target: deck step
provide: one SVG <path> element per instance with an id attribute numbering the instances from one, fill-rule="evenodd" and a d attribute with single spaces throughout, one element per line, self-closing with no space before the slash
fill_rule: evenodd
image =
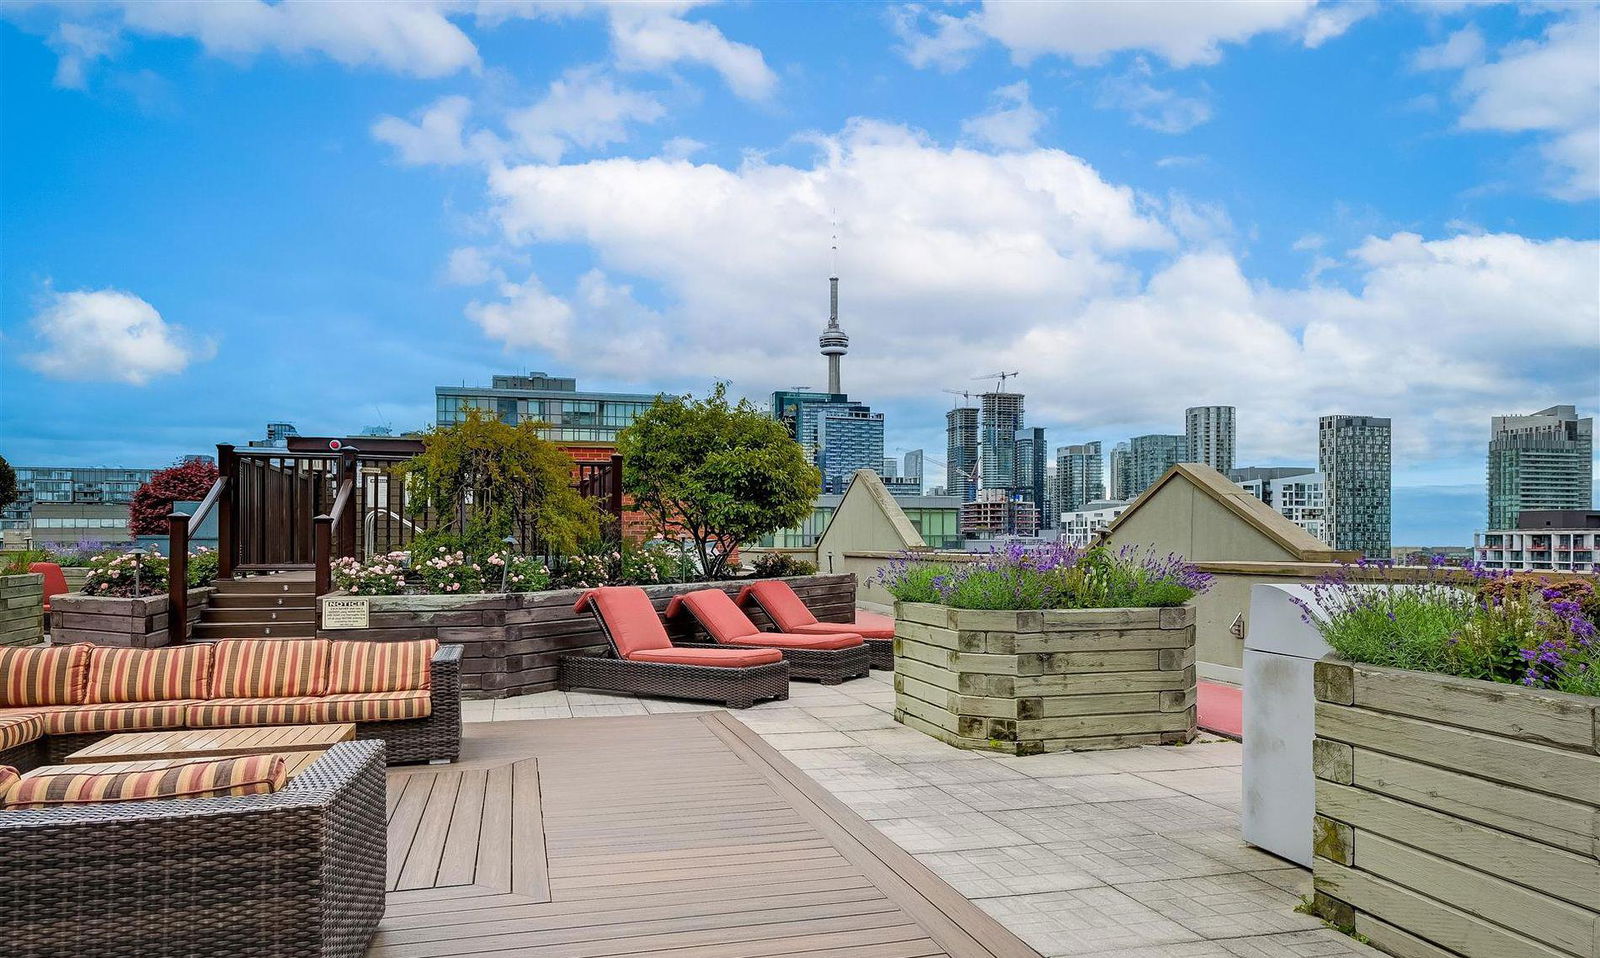
<path id="1" fill-rule="evenodd" d="M 219 579 L 213 583 L 219 595 L 295 595 L 312 596 L 315 592 L 315 584 L 313 580 L 303 576 L 286 574 L 279 575 L 256 576 L 245 578 Z"/>
<path id="2" fill-rule="evenodd" d="M 309 606 L 304 607 L 260 608 L 208 608 L 203 615 L 203 621 L 209 623 L 267 624 L 296 622 L 301 623 L 313 623 L 315 619 L 315 609 Z"/>
<path id="3" fill-rule="evenodd" d="M 246 623 L 203 621 L 194 625 L 191 634 L 191 640 L 212 640 L 228 638 L 314 638 L 314 625 L 310 622 L 265 623 L 259 622 Z"/>
<path id="4" fill-rule="evenodd" d="M 259 610 L 292 608 L 315 609 L 315 597 L 307 593 L 214 593 L 210 599 L 208 610 L 238 610 L 255 609 Z"/>

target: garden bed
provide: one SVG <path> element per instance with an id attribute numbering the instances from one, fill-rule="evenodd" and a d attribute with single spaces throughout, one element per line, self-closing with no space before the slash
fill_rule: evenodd
<path id="1" fill-rule="evenodd" d="M 1317 780 L 1314 876 L 1316 906 L 1325 919 L 1353 929 L 1387 952 L 1402 956 L 1567 955 L 1592 958 L 1600 949 L 1600 700 L 1590 696 L 1354 663 L 1330 656 L 1317 663 L 1314 767 Z"/>
<path id="2" fill-rule="evenodd" d="M 68 593 L 52 597 L 51 642 L 55 645 L 82 643 L 117 647 L 154 648 L 184 640 L 185 636 L 174 636 L 170 627 L 170 601 L 166 592 L 135 598 L 124 598 Z M 198 620 L 214 589 L 209 587 L 193 587 L 187 593 L 187 618 L 190 625 Z"/>
<path id="3" fill-rule="evenodd" d="M 367 596 L 367 628 L 318 630 L 319 637 L 387 641 L 428 637 L 463 646 L 462 689 L 477 696 L 495 698 L 556 689 L 558 659 L 565 654 L 602 654 L 608 647 L 592 616 L 575 614 L 572 607 L 584 590 L 569 589 L 522 593 Z M 851 574 L 796 576 L 785 579 L 821 621 L 851 621 L 855 614 L 856 579 Z M 721 588 L 733 595 L 749 580 L 642 586 L 660 612 L 675 595 L 706 588 Z M 669 633 L 676 639 L 688 639 L 693 631 L 687 621 L 668 622 Z M 763 630 L 774 628 L 761 612 L 751 608 L 750 616 Z"/>
<path id="4" fill-rule="evenodd" d="M 43 576 L 36 573 L 0 576 L 0 646 L 25 646 L 39 644 L 43 638 Z"/>
<path id="5" fill-rule="evenodd" d="M 1196 737 L 1194 607 L 1117 609 L 993 610 L 954 609 L 933 603 L 896 604 L 895 677 L 897 721 L 959 747 L 991 749 L 1019 755 L 1078 749 L 1185 743 Z"/>

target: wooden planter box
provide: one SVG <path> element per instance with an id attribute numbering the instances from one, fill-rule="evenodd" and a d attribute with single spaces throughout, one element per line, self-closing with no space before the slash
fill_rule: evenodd
<path id="1" fill-rule="evenodd" d="M 1354 929 L 1391 954 L 1421 958 L 1529 955 L 1592 958 L 1600 953 L 1600 699 L 1472 680 L 1348 663 L 1330 656 L 1316 664 L 1316 798 L 1314 879 L 1316 904 L 1323 917 Z"/>
<path id="2" fill-rule="evenodd" d="M 0 576 L 0 646 L 35 645 L 43 641 L 43 576 L 35 572 L 15 575 Z"/>
<path id="3" fill-rule="evenodd" d="M 367 629 L 320 629 L 317 635 L 337 639 L 388 640 L 431 638 L 463 646 L 462 688 L 476 698 L 495 698 L 556 689 L 559 657 L 574 653 L 600 654 L 608 647 L 591 613 L 576 614 L 572 608 L 584 590 L 553 590 L 536 593 L 404 596 L 369 597 Z M 848 574 L 791 577 L 786 579 L 821 621 L 851 621 L 855 614 L 856 578 Z M 718 587 L 734 595 L 749 579 L 731 582 L 674 584 L 643 587 L 660 613 L 674 595 L 702 589 Z M 683 617 L 666 624 L 674 639 L 687 639 L 695 632 L 690 619 Z M 760 628 L 771 630 L 775 626 L 753 607 L 747 612 Z"/>
<path id="4" fill-rule="evenodd" d="M 1021 611 L 960 610 L 932 604 L 897 603 L 895 653 L 896 720 L 959 747 L 991 749 L 1019 755 L 1068 750 L 1188 742 L 1196 736 L 1195 619 L 1194 608 Z"/>
<path id="5" fill-rule="evenodd" d="M 80 592 L 87 582 L 91 569 L 85 566 L 73 566 L 71 567 L 62 567 L 62 572 L 69 592 Z"/>
<path id="6" fill-rule="evenodd" d="M 170 624 L 170 598 L 164 593 L 138 598 L 120 598 L 78 594 L 64 594 L 52 598 L 51 627 L 51 644 L 58 645 L 81 643 L 119 647 L 150 648 L 165 646 L 184 637 L 174 636 Z M 197 622 L 214 588 L 203 587 L 188 590 L 188 624 Z"/>

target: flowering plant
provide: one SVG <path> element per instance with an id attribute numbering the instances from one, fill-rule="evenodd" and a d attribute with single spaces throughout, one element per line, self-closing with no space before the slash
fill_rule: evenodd
<path id="1" fill-rule="evenodd" d="M 406 587 L 405 552 L 393 552 L 388 554 L 374 557 L 364 562 L 353 557 L 342 557 L 334 560 L 331 565 L 331 575 L 335 587 L 353 595 L 393 595 L 402 594 Z"/>
<path id="2" fill-rule="evenodd" d="M 1467 578 L 1432 561 L 1428 574 L 1396 573 L 1390 563 L 1365 561 L 1324 578 L 1311 587 L 1312 602 L 1300 602 L 1303 620 L 1316 624 L 1335 652 L 1350 661 L 1600 696 L 1600 641 L 1596 637 L 1594 585 L 1577 577 L 1553 577 L 1467 567 Z"/>
<path id="3" fill-rule="evenodd" d="M 113 597 L 149 596 L 166 592 L 169 560 L 152 550 L 141 557 L 131 553 L 105 553 L 90 559 L 89 573 L 82 591 L 86 594 Z"/>
<path id="4" fill-rule="evenodd" d="M 484 591 L 484 563 L 460 550 L 451 550 L 446 546 L 436 546 L 433 551 L 413 554 L 413 561 L 428 593 L 443 594 L 479 593 Z"/>
<path id="5" fill-rule="evenodd" d="M 506 551 L 492 553 L 485 558 L 487 588 L 500 590 L 503 583 L 503 592 L 526 592 L 541 591 L 550 587 L 552 579 L 549 569 L 543 562 L 534 557 L 518 555 Z"/>
<path id="6" fill-rule="evenodd" d="M 1128 546 L 1114 553 L 1102 547 L 1086 549 L 1054 543 L 1034 549 L 1015 544 L 971 562 L 926 562 L 909 552 L 879 570 L 876 580 L 899 601 L 944 604 L 955 608 L 1005 610 L 1080 608 L 1128 608 L 1178 606 L 1210 587 L 1211 577 L 1175 554 L 1161 555 Z"/>

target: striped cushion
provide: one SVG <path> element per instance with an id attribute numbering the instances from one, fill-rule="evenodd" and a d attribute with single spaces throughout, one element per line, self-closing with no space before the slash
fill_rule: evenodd
<path id="1" fill-rule="evenodd" d="M 336 641 L 333 646 L 329 674 L 328 692 L 332 694 L 426 690 L 431 685 L 431 659 L 439 647 L 436 638 L 388 642 L 352 641 Z"/>
<path id="2" fill-rule="evenodd" d="M 284 755 L 269 754 L 181 762 L 145 771 L 111 772 L 53 772 L 23 777 L 4 798 L 3 807 L 13 810 L 71 804 L 127 802 L 146 800 L 239 796 L 270 793 L 283 787 L 287 779 Z"/>
<path id="3" fill-rule="evenodd" d="M 55 735 L 179 728 L 184 726 L 188 707 L 202 700 L 179 700 L 142 704 L 113 703 L 51 709 L 43 714 L 45 733 Z"/>
<path id="4" fill-rule="evenodd" d="M 426 690 L 375 693 L 353 693 L 327 696 L 265 699 L 253 698 L 218 699 L 195 703 L 189 707 L 186 720 L 188 725 L 195 728 L 381 721 L 425 718 L 431 714 L 431 695 Z"/>
<path id="5" fill-rule="evenodd" d="M 259 698 L 317 696 L 326 692 L 330 641 L 317 639 L 299 640 L 271 639 L 228 639 L 215 643 L 211 698 Z"/>
<path id="6" fill-rule="evenodd" d="M 3 807 L 5 798 L 13 786 L 20 780 L 21 776 L 16 768 L 9 766 L 0 766 L 0 807 Z"/>
<path id="7" fill-rule="evenodd" d="M 91 653 L 88 674 L 86 704 L 111 703 L 151 702 L 204 698 L 208 696 L 212 651 L 208 644 L 156 649 L 95 648 Z"/>
<path id="8" fill-rule="evenodd" d="M 34 741 L 43 736 L 45 729 L 44 717 L 38 712 L 0 716 L 0 752 Z"/>
<path id="9" fill-rule="evenodd" d="M 67 646 L 16 648 L 0 648 L 0 706 L 72 705 L 83 702 L 90 647 L 87 643 Z"/>

